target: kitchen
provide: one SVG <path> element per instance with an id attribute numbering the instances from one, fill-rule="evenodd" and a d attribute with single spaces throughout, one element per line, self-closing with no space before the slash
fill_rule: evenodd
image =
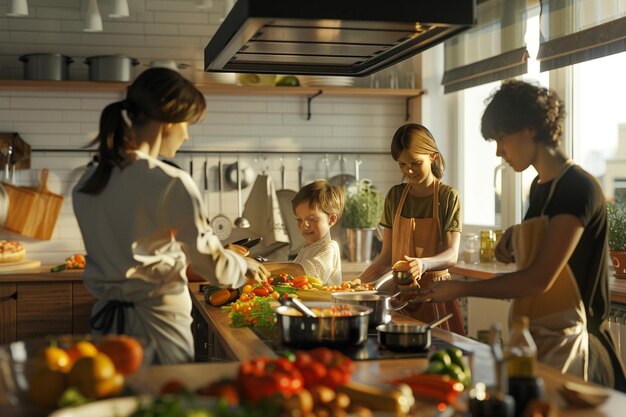
<path id="1" fill-rule="evenodd" d="M 194 160 L 194 178 L 201 186 L 204 160 L 215 170 L 221 158 L 224 164 L 240 161 L 249 163 L 257 172 L 267 171 L 279 187 L 281 157 L 286 169 L 286 188 L 297 188 L 300 156 L 305 180 L 326 176 L 325 155 L 329 154 L 331 175 L 341 173 L 340 161 L 342 154 L 347 160 L 345 170 L 350 174 L 357 155 L 362 161 L 360 176 L 370 178 L 383 194 L 400 179 L 397 169 L 388 152 L 390 138 L 396 128 L 405 122 L 407 95 L 400 88 L 397 94 L 383 94 L 384 88 L 370 96 L 352 95 L 333 97 L 322 95 L 311 100 L 311 119 L 307 120 L 307 95 L 281 94 L 280 90 L 255 94 L 253 90 L 221 94 L 207 93 L 208 111 L 203 122 L 190 128 L 191 139 L 182 149 L 198 153 L 181 153 L 175 161 L 185 169 Z M 70 80 L 87 80 L 88 66 L 83 63 L 85 57 L 120 53 L 138 59 L 140 63 L 135 72 L 145 68 L 153 61 L 166 58 L 189 66 L 181 71 L 196 83 L 210 83 L 210 76 L 203 72 L 203 49 L 224 16 L 226 4 L 215 0 L 213 8 L 206 11 L 197 10 L 194 2 L 130 2 L 130 16 L 122 19 L 107 18 L 109 2 L 100 2 L 104 23 L 102 32 L 88 33 L 81 31 L 88 2 L 68 1 L 48 5 L 29 2 L 29 17 L 22 18 L 0 17 L 2 39 L 1 80 L 21 80 L 23 67 L 18 57 L 23 54 L 40 52 L 59 53 L 73 57 L 75 62 L 70 65 Z M 100 109 L 108 103 L 121 98 L 123 86 L 110 91 L 99 88 L 59 89 L 40 91 L 6 81 L 2 86 L 0 132 L 18 132 L 33 148 L 31 170 L 16 172 L 16 182 L 21 185 L 35 185 L 40 168 L 50 169 L 49 189 L 65 196 L 65 201 L 51 241 L 30 240 L 5 232 L 0 237 L 24 241 L 29 256 L 46 264 L 58 264 L 71 254 L 83 251 L 80 234 L 72 212 L 69 192 L 89 157 L 89 153 L 44 151 L 48 149 L 80 149 L 95 136 Z M 392 70 L 384 70 L 377 74 L 380 83 L 386 88 L 392 72 L 421 74 L 416 83 L 417 87 L 427 91 L 426 96 L 409 100 L 411 120 L 420 121 L 434 132 L 448 161 L 462 161 L 460 148 L 453 140 L 459 129 L 454 120 L 446 120 L 441 109 L 450 109 L 459 98 L 444 94 L 441 84 L 444 51 L 441 47 L 428 50 Z M 224 212 L 232 220 L 238 216 L 237 191 L 232 188 L 223 194 Z M 461 164 L 449 163 L 445 179 L 452 184 L 462 184 L 466 175 Z M 210 215 L 222 210 L 215 203 L 219 200 L 215 175 L 210 188 Z M 354 87 L 369 89 L 371 80 L 356 78 Z M 8 0 L 1 7 L 8 7 Z"/>

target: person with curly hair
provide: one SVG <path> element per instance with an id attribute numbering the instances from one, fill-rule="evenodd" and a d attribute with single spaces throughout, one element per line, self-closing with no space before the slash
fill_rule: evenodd
<path id="1" fill-rule="evenodd" d="M 442 302 L 468 296 L 489 298 L 512 299 L 511 319 L 522 316 L 529 317 L 531 333 L 537 345 L 538 360 L 557 368 L 563 373 L 570 373 L 600 384 L 624 391 L 626 386 L 623 367 L 608 329 L 607 319 L 610 306 L 607 263 L 607 214 L 603 192 L 596 178 L 569 159 L 559 145 L 563 131 L 562 124 L 565 114 L 564 104 L 554 91 L 522 81 L 513 80 L 505 82 L 490 98 L 482 117 L 482 134 L 486 141 L 495 140 L 498 154 L 518 173 L 532 166 L 538 173 L 531 186 L 529 207 L 523 222 L 508 229 L 503 235 L 496 248 L 496 258 L 503 262 L 516 262 L 517 271 L 484 281 L 446 281 L 418 290 L 416 301 Z"/>

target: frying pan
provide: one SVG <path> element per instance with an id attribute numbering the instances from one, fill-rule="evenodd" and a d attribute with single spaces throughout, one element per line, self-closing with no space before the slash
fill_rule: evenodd
<path id="1" fill-rule="evenodd" d="M 454 315 L 451 313 L 426 325 L 421 325 L 409 323 L 392 323 L 382 324 L 376 327 L 378 335 L 379 346 L 383 346 L 392 351 L 406 352 L 417 351 L 424 351 L 429 349 L 431 345 L 431 329 L 450 319 Z"/>

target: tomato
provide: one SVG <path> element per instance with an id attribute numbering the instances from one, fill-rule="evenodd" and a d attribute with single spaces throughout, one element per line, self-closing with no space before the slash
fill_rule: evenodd
<path id="1" fill-rule="evenodd" d="M 65 375 L 62 371 L 43 368 L 33 373 L 29 379 L 28 395 L 33 403 L 43 407 L 52 408 L 56 406 L 58 401 L 65 390 L 67 386 L 65 379 Z"/>
<path id="2" fill-rule="evenodd" d="M 253 286 L 248 284 L 247 284 L 243 286 L 242 290 L 244 294 L 247 294 L 252 292 L 253 290 Z"/>
<path id="3" fill-rule="evenodd" d="M 162 394 L 177 394 L 181 392 L 186 390 L 187 388 L 183 382 L 177 379 L 173 379 L 168 381 L 161 387 L 160 392 Z"/>
<path id="4" fill-rule="evenodd" d="M 303 390 L 303 378 L 300 372 L 293 365 L 290 361 L 285 358 L 279 358 L 272 360 L 265 358 L 256 358 L 248 362 L 242 364 L 239 369 L 238 380 L 242 392 L 247 400 L 253 403 L 257 403 L 264 398 L 271 397 L 278 395 L 287 398 Z"/>
<path id="5" fill-rule="evenodd" d="M 276 291 L 273 291 L 271 295 L 274 300 L 279 300 L 280 296 L 280 293 Z"/>
<path id="6" fill-rule="evenodd" d="M 215 397 L 225 399 L 228 404 L 235 406 L 240 403 L 240 396 L 235 381 L 227 380 L 221 380 L 213 383 L 206 387 L 201 388 L 197 390 L 197 394 L 204 396 Z"/>
<path id="7" fill-rule="evenodd" d="M 308 280 L 307 276 L 303 275 L 293 278 L 292 283 L 292 285 L 296 288 L 301 288 L 307 286 L 308 282 Z"/>
<path id="8" fill-rule="evenodd" d="M 355 367 L 351 359 L 347 357 L 340 352 L 323 347 L 319 347 L 305 352 L 300 351 L 296 352 L 296 357 L 295 366 L 299 369 L 303 376 L 305 385 L 307 388 L 319 385 L 327 386 L 334 389 L 342 385 L 349 383 Z"/>
<path id="9" fill-rule="evenodd" d="M 84 357 L 79 359 L 73 366 L 68 375 L 68 379 L 69 385 L 75 387 L 87 398 L 92 399 L 96 399 L 118 394 L 123 388 L 124 379 L 122 375 L 116 372 L 115 366 L 112 360 L 106 354 L 100 353 L 93 357 Z"/>
<path id="10" fill-rule="evenodd" d="M 114 363 L 116 371 L 124 375 L 137 371 L 142 366 L 143 360 L 143 348 L 138 340 L 132 337 L 123 335 L 117 335 L 113 336 L 109 336 L 102 341 L 98 346 L 99 351 L 107 355 Z"/>
<path id="11" fill-rule="evenodd" d="M 261 287 L 253 289 L 253 293 L 257 296 L 266 297 L 264 296 L 269 296 L 271 293 L 269 289 L 264 287 Z"/>

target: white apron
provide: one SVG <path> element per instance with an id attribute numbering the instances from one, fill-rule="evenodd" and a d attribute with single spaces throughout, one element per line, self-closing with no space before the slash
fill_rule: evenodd
<path id="1" fill-rule="evenodd" d="M 554 284 L 547 292 L 515 299 L 510 310 L 510 322 L 514 317 L 523 316 L 529 317 L 531 334 L 537 346 L 538 361 L 559 369 L 563 373 L 568 373 L 587 380 L 588 370 L 588 338 L 586 313 L 576 280 L 570 267 L 566 264 L 559 274 Z M 549 220 L 544 212 L 553 194 L 558 181 L 573 164 L 568 162 L 561 173 L 554 181 L 550 189 L 548 197 L 539 217 L 533 218 L 513 227 L 512 243 L 517 269 L 527 268 L 535 257 L 548 226 Z"/>

